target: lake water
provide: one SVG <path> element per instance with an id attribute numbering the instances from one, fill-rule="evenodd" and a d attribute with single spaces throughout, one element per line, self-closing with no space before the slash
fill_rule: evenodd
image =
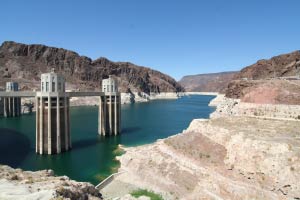
<path id="1" fill-rule="evenodd" d="M 71 125 L 71 136 L 73 147 L 71 151 L 56 155 L 35 155 L 35 113 L 24 115 L 18 118 L 0 118 L 0 164 L 4 164 L 9 165 L 15 168 L 21 168 L 25 170 L 30 170 L 53 169 L 56 175 L 66 175 L 78 181 L 88 181 L 94 184 L 97 184 L 106 177 L 117 170 L 118 164 L 114 157 L 120 152 L 117 149 L 119 143 L 126 146 L 133 146 L 150 143 L 155 141 L 178 133 L 187 128 L 192 119 L 199 118 L 208 118 L 210 113 L 214 111 L 214 108 L 208 106 L 209 101 L 215 96 L 186 96 L 177 100 L 157 100 L 150 103 L 139 103 L 128 105 L 122 105 L 122 132 L 120 136 L 106 137 L 102 137 L 97 134 L 98 107 L 90 106 L 74 107 L 70 109 Z"/>

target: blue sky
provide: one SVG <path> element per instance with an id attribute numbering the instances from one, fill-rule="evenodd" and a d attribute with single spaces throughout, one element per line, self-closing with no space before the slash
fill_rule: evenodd
<path id="1" fill-rule="evenodd" d="M 238 70 L 255 62 L 259 59 L 266 58 L 300 49 L 300 0 L 250 0 L 246 1 L 238 0 L 123 0 L 42 0 L 1 0 L 0 5 L 0 42 L 8 40 L 30 44 L 43 44 L 72 50 L 92 58 L 105 57 L 114 61 L 126 61 L 159 70 L 172 76 L 177 80 L 185 75 L 225 71 Z"/>

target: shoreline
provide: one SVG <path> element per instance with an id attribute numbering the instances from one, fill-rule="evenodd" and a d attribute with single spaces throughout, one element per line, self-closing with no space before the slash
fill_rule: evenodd
<path id="1" fill-rule="evenodd" d="M 180 98 L 183 96 L 182 93 L 170 92 L 152 93 L 149 95 L 145 93 L 141 92 L 136 92 L 132 93 L 121 93 L 121 105 L 126 104 L 139 103 L 150 102 L 154 100 L 175 100 Z M 99 104 L 99 97 L 72 97 L 70 100 L 70 107 L 87 106 L 98 106 Z M 32 106 L 32 112 L 35 112 L 34 101 L 35 103 L 35 98 L 22 98 L 22 106 L 21 111 L 22 109 L 22 114 L 25 114 L 30 113 L 28 105 Z M 1 115 L 1 111 L 0 109 L 0 113 Z M 27 106 L 24 105 L 26 104 Z"/>
<path id="2" fill-rule="evenodd" d="M 121 104 L 143 103 L 158 100 L 175 100 L 180 98 L 184 96 L 197 95 L 219 96 L 219 93 L 211 92 L 178 92 L 180 93 L 174 92 L 170 92 L 152 93 L 149 95 L 145 93 L 141 92 L 136 92 L 132 93 L 121 93 Z M 99 102 L 99 98 L 97 97 L 74 97 L 70 99 L 70 107 L 87 106 L 98 106 Z M 25 114 L 29 113 L 29 109 L 28 106 L 24 106 L 24 104 L 31 105 L 33 106 L 32 111 L 33 112 L 35 112 L 35 108 L 34 105 L 35 99 L 33 98 L 22 98 L 22 110 L 23 114 Z"/>
<path id="3" fill-rule="evenodd" d="M 231 199 L 243 199 L 247 197 L 254 199 L 289 199 L 300 195 L 298 179 L 300 178 L 300 142 L 297 134 L 300 127 L 300 119 L 296 119 L 300 114 L 300 105 L 295 105 L 291 111 L 291 105 L 253 104 L 242 102 L 238 99 L 231 99 L 219 94 L 209 102 L 209 106 L 217 107 L 208 119 L 193 119 L 187 128 L 181 132 L 163 139 L 159 139 L 152 143 L 130 147 L 118 145 L 115 158 L 121 165 L 113 171 L 117 174 L 100 190 L 104 197 L 126 199 L 129 193 L 135 190 L 144 189 L 160 194 L 166 199 L 197 199 L 200 195 L 208 199 L 220 198 Z M 235 191 L 236 196 L 232 196 L 232 193 L 227 191 Z M 286 174 L 283 178 L 278 174 Z M 124 150 L 124 154 L 118 152 Z"/>
<path id="4" fill-rule="evenodd" d="M 112 183 L 102 190 L 104 196 L 110 196 L 113 188 L 117 186 L 129 189 L 119 196 L 121 196 L 131 192 L 130 188 L 139 188 L 151 190 L 162 195 L 166 199 L 195 199 L 200 194 L 210 199 L 216 197 L 223 199 L 219 192 L 206 184 L 202 185 L 202 182 L 213 182 L 224 189 L 239 190 L 238 187 L 228 185 L 228 181 L 238 181 L 243 189 L 239 194 L 239 198 L 234 197 L 230 192 L 223 195 L 227 199 L 239 199 L 247 197 L 252 197 L 252 199 L 285 199 L 285 192 L 288 196 L 299 195 L 296 188 L 300 186 L 295 177 L 300 177 L 300 173 L 294 175 L 294 171 L 290 172 L 285 176 L 290 178 L 280 178 L 280 184 L 272 182 L 279 177 L 267 168 L 262 167 L 271 165 L 270 161 L 262 155 L 262 161 L 255 161 L 254 158 L 243 158 L 248 154 L 253 156 L 258 155 L 265 151 L 269 154 L 276 156 L 270 158 L 275 160 L 276 171 L 280 171 L 282 167 L 278 166 L 291 166 L 291 164 L 281 160 L 287 156 L 278 157 L 276 151 L 264 145 L 274 145 L 281 149 L 282 153 L 290 155 L 289 151 L 284 150 L 286 145 L 293 145 L 288 141 L 284 140 L 280 142 L 269 136 L 268 130 L 282 138 L 281 134 L 286 134 L 292 138 L 294 137 L 291 130 L 276 132 L 277 128 L 285 130 L 283 124 L 288 124 L 293 130 L 298 130 L 291 127 L 299 127 L 298 119 L 289 120 L 289 116 L 285 114 L 284 118 L 279 118 L 276 114 L 281 114 L 288 110 L 288 106 L 284 105 L 276 105 L 276 112 L 271 109 L 270 111 L 266 110 L 270 105 L 256 105 L 258 110 L 265 110 L 258 116 L 254 115 L 255 107 L 251 107 L 251 115 L 247 116 L 244 112 L 248 109 L 244 103 L 238 102 L 224 97 L 224 95 L 218 95 L 208 105 L 216 107 L 216 111 L 212 113 L 209 119 L 193 119 L 188 128 L 181 133 L 176 134 L 167 138 L 158 140 L 153 143 L 135 147 L 126 147 L 122 148 L 127 152 L 124 155 L 117 157 L 121 164 L 119 169 L 126 172 L 115 178 Z M 189 174 L 184 175 L 180 181 L 171 175 L 173 173 L 178 174 L 185 173 L 185 168 L 197 173 L 198 174 L 209 174 L 209 178 L 202 178 L 198 179 L 192 176 L 189 178 L 194 181 L 188 183 L 189 187 L 195 187 L 192 192 L 187 189 L 183 180 L 189 177 Z M 194 158 L 195 149 L 202 147 L 198 147 L 190 146 L 193 142 L 190 137 L 199 142 L 197 145 L 201 144 L 207 148 L 200 151 L 200 157 Z M 253 126 L 262 130 L 258 133 L 263 136 L 251 137 L 256 132 L 250 128 L 252 124 L 258 124 Z M 242 134 L 245 139 L 240 138 L 241 136 L 239 129 L 244 129 L 245 125 L 250 126 L 246 133 Z M 279 185 L 290 180 L 291 188 L 283 188 Z M 242 154 L 236 153 L 236 147 L 232 148 L 231 145 L 238 145 L 239 151 L 248 153 Z M 178 170 L 162 170 L 168 166 L 175 166 Z M 264 175 L 252 175 L 258 170 L 262 171 Z M 272 185 L 277 189 L 273 191 L 266 189 Z M 267 118 L 269 113 L 275 114 L 274 118 Z M 269 142 L 264 142 L 263 137 L 270 137 Z M 167 187 L 163 182 L 169 182 L 173 186 Z M 250 142 L 249 148 L 244 141 L 243 140 Z M 155 178 L 154 171 L 161 179 Z M 240 108 L 241 112 L 231 112 Z M 250 149 L 254 144 L 258 146 L 254 149 Z M 260 165 L 252 164 L 256 162 L 260 162 Z M 214 182 L 221 178 L 222 182 Z M 245 181 L 244 176 L 249 176 Z M 195 186 L 200 183 L 201 187 Z M 268 128 L 267 124 L 273 128 Z M 219 161 L 224 159 L 224 163 Z M 258 184 L 263 181 L 263 185 Z M 230 105 L 233 101 L 234 106 Z M 212 145 L 217 147 L 210 148 Z M 191 141 L 186 144 L 185 141 Z M 253 180 L 253 183 L 247 180 Z M 174 186 L 174 181 L 177 182 Z"/>
<path id="5" fill-rule="evenodd" d="M 206 95 L 211 96 L 209 95 L 216 96 L 221 94 L 217 92 L 184 92 L 184 94 L 189 95 Z"/>

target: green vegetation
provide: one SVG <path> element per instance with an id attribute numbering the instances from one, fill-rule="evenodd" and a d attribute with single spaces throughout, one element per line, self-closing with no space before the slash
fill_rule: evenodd
<path id="1" fill-rule="evenodd" d="M 131 193 L 132 196 L 136 198 L 137 198 L 141 196 L 146 196 L 151 198 L 151 200 L 163 200 L 162 196 L 151 191 L 146 190 L 142 189 L 137 189 L 139 190 L 136 190 L 132 192 Z"/>
<path id="2" fill-rule="evenodd" d="M 125 152 L 125 150 L 118 146 L 113 152 L 114 155 L 116 156 L 120 156 L 124 154 Z"/>

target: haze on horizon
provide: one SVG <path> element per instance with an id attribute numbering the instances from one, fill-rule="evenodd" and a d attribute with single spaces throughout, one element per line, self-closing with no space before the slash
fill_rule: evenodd
<path id="1" fill-rule="evenodd" d="M 130 0 L 126 1 L 116 0 L 106 1 L 102 0 L 74 1 L 69 0 L 63 1 L 56 0 L 48 1 L 29 0 L 25 1 L 19 0 L 5 0 L 0 3 L 1 10 L 0 15 L 1 21 L 0 42 L 13 41 L 29 44 L 41 44 L 68 49 L 92 58 L 105 57 L 113 61 L 128 61 L 138 65 L 146 66 L 166 73 L 178 80 L 183 76 L 196 74 L 238 70 L 263 58 L 269 58 L 279 54 L 292 52 L 299 49 L 300 21 L 300 14 L 298 10 L 300 6 L 300 1 L 294 0 L 285 1 L 281 0 L 251 1 L 223 0 L 201 1 L 194 0 L 184 1 L 167 0 L 163 1 L 155 0 L 148 1 Z"/>

